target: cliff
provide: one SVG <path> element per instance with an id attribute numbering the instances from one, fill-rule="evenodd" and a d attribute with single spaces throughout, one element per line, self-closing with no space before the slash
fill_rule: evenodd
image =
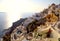
<path id="1" fill-rule="evenodd" d="M 60 26 L 59 26 L 60 25 L 60 4 L 59 5 L 53 4 L 48 7 L 47 9 L 45 9 L 42 11 L 43 12 L 37 13 L 31 17 L 29 17 L 24 19 L 24 18 L 22 18 L 16 22 L 13 23 L 12 27 L 9 28 L 5 33 L 3 36 L 4 41 L 11 41 L 11 39 L 12 37 L 11 36 L 13 34 L 14 36 L 13 37 L 15 37 L 15 34 L 14 34 L 16 31 L 19 31 L 20 33 L 23 33 L 23 35 L 22 36 L 24 36 L 26 38 L 26 40 L 30 40 L 30 41 L 33 41 L 33 39 L 38 39 L 34 41 L 40 41 L 41 40 L 41 41 L 44 41 L 44 39 L 53 37 L 54 35 L 52 36 L 51 34 L 52 34 L 53 30 L 57 31 L 57 33 L 59 33 L 60 34 L 59 30 L 60 31 Z M 17 27 L 19 30 L 17 30 Z M 56 28 L 58 28 L 56 29 Z M 20 34 L 19 35 L 20 36 Z M 39 39 L 39 38 L 41 38 Z M 53 39 L 52 40 L 53 41 Z M 14 31 L 15 31 L 15 32 Z M 58 36 L 57 36 L 58 37 Z M 16 38 L 15 38 L 16 39 Z M 21 39 L 21 38 L 20 38 Z M 12 40 L 13 40 L 13 39 Z M 15 41 L 15 40 L 14 41 Z M 17 41 L 17 40 L 16 41 Z"/>

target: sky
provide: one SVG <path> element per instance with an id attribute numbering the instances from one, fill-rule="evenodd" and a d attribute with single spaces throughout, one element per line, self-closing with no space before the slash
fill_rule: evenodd
<path id="1" fill-rule="evenodd" d="M 0 0 L 0 12 L 6 12 L 7 13 L 7 20 L 9 23 L 15 22 L 15 21 L 19 20 L 23 16 L 24 17 L 23 15 L 25 15 L 25 16 L 27 15 L 28 16 L 31 13 L 39 12 L 42 11 L 44 8 L 47 8 L 50 4 L 55 3 L 55 4 L 59 4 L 60 2 L 59 2 L 60 0 Z M 27 13 L 26 15 L 24 13 Z M 28 13 L 27 13 L 28 12 Z"/>

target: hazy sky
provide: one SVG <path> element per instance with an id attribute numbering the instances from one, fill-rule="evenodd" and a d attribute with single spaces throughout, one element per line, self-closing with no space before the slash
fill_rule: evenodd
<path id="1" fill-rule="evenodd" d="M 39 12 L 43 10 L 43 9 L 48 7 L 49 5 L 53 3 L 58 4 L 60 3 L 59 1 L 60 1 L 60 0 L 4 0 L 0 0 L 0 12 L 6 12 L 7 14 L 7 19 L 9 22 L 13 22 L 17 20 L 25 14 L 23 13 L 29 12 L 34 12 L 32 13 L 36 12 Z M 31 13 L 29 13 L 29 14 L 30 14 Z M 27 15 L 28 15 L 28 14 L 27 13 Z"/>

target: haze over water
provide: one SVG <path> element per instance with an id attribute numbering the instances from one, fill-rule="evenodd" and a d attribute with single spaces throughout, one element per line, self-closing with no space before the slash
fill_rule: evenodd
<path id="1" fill-rule="evenodd" d="M 19 19 L 21 18 L 18 15 L 16 15 L 17 17 L 15 19 L 11 16 L 13 18 L 13 21 L 6 12 L 0 12 L 0 31 L 2 31 L 3 29 L 7 29 L 7 28 L 11 27 L 13 22 L 17 21 Z M 17 18 L 18 17 L 18 18 Z"/>
<path id="2" fill-rule="evenodd" d="M 4 12 L 0 12 L 0 31 L 1 31 L 7 27 L 7 20 L 6 13 Z"/>

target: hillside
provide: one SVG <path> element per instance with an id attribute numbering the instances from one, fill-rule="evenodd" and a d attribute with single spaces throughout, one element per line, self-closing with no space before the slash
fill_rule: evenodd
<path id="1" fill-rule="evenodd" d="M 13 23 L 12 27 L 11 27 L 7 30 L 3 36 L 3 41 L 58 41 L 60 37 L 60 25 L 59 27 L 60 23 L 60 4 L 56 5 L 57 4 L 54 4 L 50 5 L 46 10 L 45 8 L 42 12 L 38 13 L 37 13 L 31 17 L 30 17 L 23 19 L 25 18 L 22 18 L 16 22 Z"/>

